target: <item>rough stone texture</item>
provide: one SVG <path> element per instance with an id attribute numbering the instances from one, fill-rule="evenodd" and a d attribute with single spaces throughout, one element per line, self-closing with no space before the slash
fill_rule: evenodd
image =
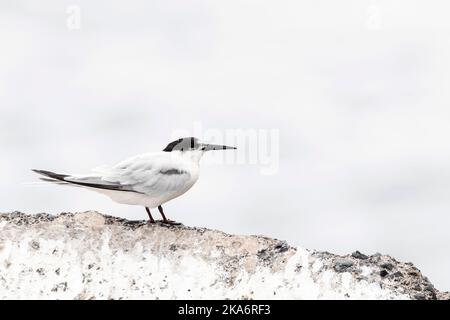
<path id="1" fill-rule="evenodd" d="M 345 299 L 449 299 L 449 293 L 441 293 L 410 263 L 400 262 L 386 255 L 377 254 L 369 256 L 358 252 L 345 256 L 291 247 L 286 242 L 261 236 L 247 236 L 229 235 L 218 231 L 183 226 L 149 225 L 142 221 L 131 221 L 102 215 L 96 212 L 68 213 L 52 216 L 45 214 L 31 215 L 16 212 L 0 215 L 0 299 L 176 299 Z"/>

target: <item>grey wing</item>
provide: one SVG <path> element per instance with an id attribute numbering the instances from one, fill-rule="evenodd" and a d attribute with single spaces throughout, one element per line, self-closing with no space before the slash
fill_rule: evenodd
<path id="1" fill-rule="evenodd" d="M 37 173 L 45 176 L 48 181 L 66 183 L 86 187 L 118 191 L 122 191 L 142 193 L 151 196 L 158 196 L 166 194 L 168 192 L 175 192 L 184 188 L 188 183 L 191 177 L 187 171 L 179 169 L 179 165 L 172 160 L 166 153 L 161 154 L 145 154 L 124 161 L 113 167 L 108 167 L 98 168 L 94 173 L 87 175 L 65 175 L 43 170 L 33 170 Z"/>
<path id="2" fill-rule="evenodd" d="M 191 176 L 189 172 L 176 168 L 177 166 L 163 157 L 143 157 L 142 159 L 136 158 L 124 162 L 112 168 L 107 174 L 103 175 L 102 180 L 104 181 L 122 185 L 127 187 L 136 192 L 143 193 L 147 195 L 156 197 L 171 192 L 175 192 L 184 188 L 190 180 Z"/>
<path id="3" fill-rule="evenodd" d="M 167 173 L 167 171 L 162 170 L 145 175 L 139 183 L 135 185 L 134 189 L 147 195 L 157 197 L 165 194 L 169 192 L 177 192 L 185 188 L 188 183 L 190 179 L 190 174 L 184 171 L 179 171 L 175 169 L 168 169 L 173 170 L 172 173 Z"/>

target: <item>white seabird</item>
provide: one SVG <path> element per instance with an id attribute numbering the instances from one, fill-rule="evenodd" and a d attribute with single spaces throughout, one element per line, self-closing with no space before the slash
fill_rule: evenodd
<path id="1" fill-rule="evenodd" d="M 123 204 L 144 206 L 148 214 L 150 223 L 155 223 L 149 209 L 158 207 L 164 223 L 173 224 L 178 224 L 166 218 L 163 211 L 162 204 L 182 195 L 192 187 L 199 178 L 199 163 L 204 152 L 212 150 L 237 149 L 233 147 L 201 143 L 197 138 L 189 137 L 179 139 L 170 143 L 160 152 L 147 153 L 135 156 L 123 161 L 112 167 L 103 167 L 94 171 L 90 174 L 80 175 L 60 174 L 43 170 L 32 170 L 46 177 L 41 180 L 62 184 L 67 184 L 82 187 L 102 193 L 110 197 L 113 201 Z"/>

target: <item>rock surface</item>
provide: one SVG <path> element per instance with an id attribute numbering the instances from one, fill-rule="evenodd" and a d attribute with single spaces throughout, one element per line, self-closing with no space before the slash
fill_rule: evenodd
<path id="1" fill-rule="evenodd" d="M 230 235 L 218 231 L 183 226 L 149 225 L 142 221 L 131 221 L 102 215 L 96 212 L 66 213 L 55 216 L 45 214 L 31 215 L 16 212 L 0 215 L 0 299 L 221 299 L 225 298 L 236 299 L 449 299 L 449 294 L 440 292 L 410 263 L 399 262 L 387 255 L 365 255 L 359 252 L 344 256 L 292 247 L 283 241 L 260 236 L 248 236 Z"/>

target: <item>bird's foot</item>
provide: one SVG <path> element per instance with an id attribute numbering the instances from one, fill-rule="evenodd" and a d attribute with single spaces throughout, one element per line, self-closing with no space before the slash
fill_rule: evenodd
<path id="1" fill-rule="evenodd" d="M 152 219 L 153 220 L 149 220 L 148 219 L 147 224 L 155 224 L 156 222 L 156 221 Z"/>
<path id="2" fill-rule="evenodd" d="M 168 219 L 164 219 L 166 220 L 162 220 L 162 223 L 170 225 L 182 225 L 180 224 L 182 223 L 178 222 Z"/>

